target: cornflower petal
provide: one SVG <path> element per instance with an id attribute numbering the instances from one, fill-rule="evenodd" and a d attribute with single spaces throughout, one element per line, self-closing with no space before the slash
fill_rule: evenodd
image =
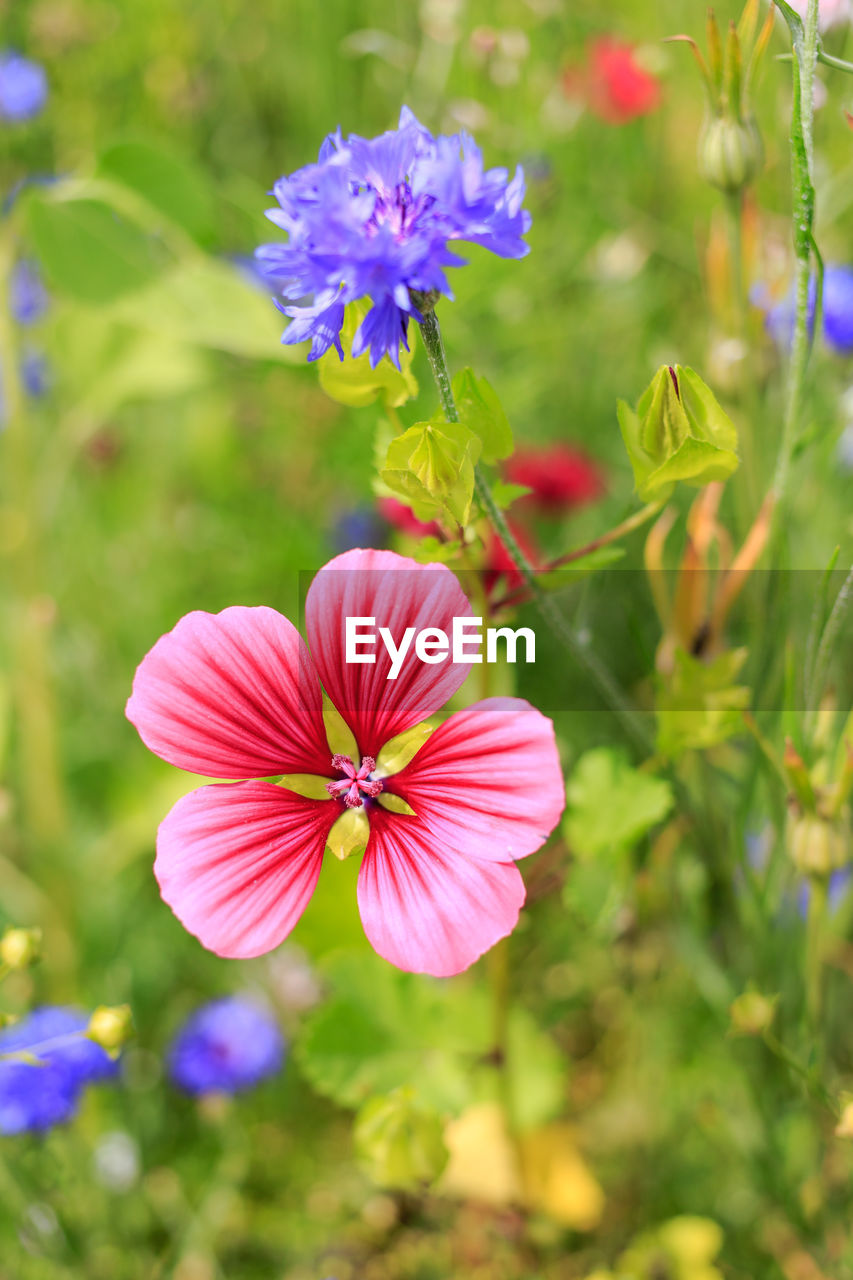
<path id="1" fill-rule="evenodd" d="M 358 878 L 358 905 L 366 935 L 377 953 L 402 970 L 446 977 L 462 972 L 515 927 L 525 896 L 523 880 L 514 862 L 487 862 L 438 845 L 431 830 L 417 818 L 403 817 L 376 810 L 371 815 L 371 836 Z"/>
<path id="2" fill-rule="evenodd" d="M 388 627 L 397 646 L 407 629 L 441 628 L 450 636 L 453 616 L 472 616 L 471 606 L 453 573 L 443 564 L 424 565 L 389 551 L 358 549 L 337 556 L 317 573 L 307 595 L 305 610 L 306 631 L 314 661 L 326 692 L 356 737 L 361 755 L 377 756 L 385 742 L 436 712 L 462 685 L 470 668 L 447 660 L 439 665 L 427 665 L 416 657 L 412 642 L 396 679 L 388 679 L 392 661 L 378 634 L 378 627 Z M 347 663 L 344 626 L 347 617 L 374 617 L 375 648 L 360 647 L 361 655 L 375 654 L 375 663 Z"/>
<path id="3" fill-rule="evenodd" d="M 185 928 L 210 950 L 223 957 L 246 958 L 262 955 L 280 944 L 299 920 L 317 885 L 328 832 L 341 810 L 332 802 L 307 799 L 265 781 L 204 786 L 182 798 L 162 822 L 158 832 L 155 871 L 162 896 Z"/>
<path id="4" fill-rule="evenodd" d="M 384 790 L 401 796 L 413 808 L 436 848 L 459 852 L 459 856 L 502 862 L 525 857 L 538 849 L 556 827 L 565 805 L 565 792 L 552 722 L 521 698 L 491 698 L 456 713 L 435 730 L 408 765 L 398 774 L 384 780 Z"/>
<path id="5" fill-rule="evenodd" d="M 173 765 L 206 776 L 222 778 L 264 777 L 289 772 L 327 773 L 330 755 L 322 722 L 322 694 L 304 643 L 290 621 L 268 607 L 232 607 L 215 615 L 199 611 L 188 614 L 150 650 L 138 668 L 126 712 L 148 748 Z"/>

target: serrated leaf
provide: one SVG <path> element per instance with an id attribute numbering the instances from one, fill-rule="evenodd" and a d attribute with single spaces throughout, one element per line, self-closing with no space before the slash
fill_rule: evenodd
<path id="1" fill-rule="evenodd" d="M 607 748 L 596 748 L 582 756 L 573 770 L 567 787 L 568 809 L 563 821 L 566 838 L 574 853 L 580 858 L 594 858 L 628 849 L 670 813 L 674 802 L 671 787 L 666 781 L 635 769 L 621 753 Z"/>
<path id="2" fill-rule="evenodd" d="M 413 351 L 402 348 L 400 354 L 400 371 L 387 359 L 383 359 L 373 370 L 367 353 L 355 358 L 350 354 L 355 334 L 368 309 L 366 304 L 360 302 L 347 305 L 341 333 L 341 341 L 344 352 L 344 360 L 333 347 L 318 361 L 319 383 L 329 397 L 350 407 L 361 407 L 371 404 L 379 397 L 387 408 L 398 408 L 418 394 L 418 384 L 411 370 Z"/>
<path id="3" fill-rule="evenodd" d="M 305 1076 L 319 1092 L 348 1107 L 357 1107 L 370 1096 L 410 1084 L 420 1102 L 455 1115 L 475 1101 L 491 1098 L 499 1085 L 498 1074 L 490 1062 L 492 1019 L 490 992 L 469 980 L 439 981 L 399 971 L 373 954 L 346 953 L 328 959 L 325 971 L 332 988 L 332 998 L 309 1016 L 296 1052 Z M 522 1129 L 545 1123 L 557 1114 L 563 1100 L 565 1066 L 555 1045 L 524 1010 L 514 1010 L 509 1018 L 508 1045 L 514 1121 Z"/>
<path id="4" fill-rule="evenodd" d="M 454 397 L 461 422 L 480 440 L 483 460 L 488 463 L 494 463 L 510 456 L 513 450 L 513 438 L 510 426 L 497 394 L 485 378 L 476 376 L 470 368 L 465 368 L 454 377 L 452 384 Z"/>

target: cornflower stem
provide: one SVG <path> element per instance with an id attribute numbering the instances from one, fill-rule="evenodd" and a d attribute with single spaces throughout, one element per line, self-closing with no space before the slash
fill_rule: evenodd
<path id="1" fill-rule="evenodd" d="M 818 0 L 808 0 L 802 39 L 794 38 L 793 77 L 794 96 L 791 132 L 793 188 L 793 234 L 796 263 L 795 280 L 796 320 L 789 365 L 786 410 L 773 484 L 778 500 L 775 508 L 780 512 L 787 493 L 801 412 L 811 345 L 809 330 L 809 300 L 812 260 L 817 251 L 813 236 L 815 194 L 813 182 L 814 160 L 814 86 L 819 47 L 818 20 Z M 818 318 L 816 304 L 815 325 Z"/>
<path id="2" fill-rule="evenodd" d="M 13 663 L 15 704 L 20 736 L 21 781 L 25 816 L 30 833 L 40 845 L 56 844 L 66 829 L 66 807 L 58 747 L 57 726 L 50 670 L 47 631 L 51 603 L 40 594 L 41 572 L 30 429 L 19 371 L 17 335 L 7 300 L 0 301 L 0 363 L 6 419 L 3 447 L 5 498 L 13 534 L 7 552 L 11 561 L 11 577 L 16 597 L 9 612 L 11 658 Z M 0 281 L 8 281 L 16 257 L 15 221 L 9 218 L 0 241 Z"/>
<path id="3" fill-rule="evenodd" d="M 809 902 L 807 915 L 805 972 L 806 992 L 806 1012 L 810 1031 L 814 1036 L 815 1044 L 820 1046 L 821 1040 L 819 1034 L 823 1005 L 823 937 L 828 901 L 828 882 L 826 877 L 812 877 L 809 886 Z"/>
<path id="4" fill-rule="evenodd" d="M 557 605 L 538 583 L 535 570 L 520 548 L 500 508 L 494 499 L 489 482 L 478 465 L 475 469 L 475 489 L 477 497 L 494 530 L 522 577 L 543 619 L 620 721 L 639 749 L 647 754 L 651 751 L 651 742 L 642 721 L 606 667 L 577 637 Z M 453 394 L 451 381 L 438 320 L 433 307 L 422 300 L 421 332 L 445 417 L 450 422 L 460 422 Z"/>

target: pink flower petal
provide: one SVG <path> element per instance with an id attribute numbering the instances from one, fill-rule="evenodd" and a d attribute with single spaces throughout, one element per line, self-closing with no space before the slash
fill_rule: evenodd
<path id="1" fill-rule="evenodd" d="M 463 683 L 470 669 L 466 664 L 453 664 L 449 658 L 439 664 L 426 664 L 415 656 L 413 641 L 397 678 L 387 679 L 392 663 L 377 631 L 380 626 L 388 627 L 398 646 L 406 629 L 442 628 L 450 637 L 453 616 L 471 616 L 472 608 L 451 570 L 440 564 L 423 565 L 390 551 L 354 550 L 332 559 L 315 577 L 307 595 L 305 615 L 307 636 L 324 688 L 355 734 L 361 753 L 376 756 L 388 739 L 420 722 L 442 706 Z M 349 617 L 375 617 L 376 648 L 360 650 L 376 657 L 375 663 L 354 664 L 345 662 L 345 619 Z"/>
<path id="2" fill-rule="evenodd" d="M 317 885 L 328 831 L 341 810 L 332 802 L 309 800 L 267 782 L 205 785 L 178 801 L 159 827 L 155 871 L 163 898 L 187 930 L 218 956 L 244 958 L 262 955 L 280 944 L 297 923 Z"/>
<path id="3" fill-rule="evenodd" d="M 538 849 L 553 831 L 565 806 L 565 790 L 552 722 L 522 699 L 493 697 L 453 715 L 433 732 L 404 771 L 385 781 L 385 789 L 403 797 L 434 836 L 437 847 L 459 851 L 467 856 L 501 862 L 524 857 Z"/>
<path id="4" fill-rule="evenodd" d="M 462 972 L 515 927 L 526 894 L 522 879 L 514 863 L 484 862 L 438 844 L 424 824 L 417 819 L 375 809 L 370 813 L 371 835 L 358 878 L 358 905 L 366 935 L 377 953 L 400 969 L 444 977 Z"/>
<path id="5" fill-rule="evenodd" d="M 126 713 L 149 749 L 173 765 L 207 776 L 226 778 L 264 777 L 289 772 L 329 773 L 330 755 L 323 727 L 321 691 L 305 645 L 289 620 L 267 607 L 231 607 L 216 615 L 199 611 L 188 614 L 154 645 L 137 669 Z"/>

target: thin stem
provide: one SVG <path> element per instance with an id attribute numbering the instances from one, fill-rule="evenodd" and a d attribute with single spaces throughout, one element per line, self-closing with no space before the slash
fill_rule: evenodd
<path id="1" fill-rule="evenodd" d="M 811 349 L 809 311 L 812 258 L 816 250 L 813 235 L 815 194 L 813 182 L 814 162 L 814 142 L 813 138 L 815 70 L 818 57 L 818 0 L 808 0 L 803 39 L 794 42 L 793 78 L 794 98 L 791 133 L 794 195 L 793 213 L 796 265 L 795 282 L 796 318 L 789 370 L 786 412 L 774 479 L 774 488 L 779 500 L 777 511 L 787 492 L 801 414 L 806 372 Z"/>
<path id="2" fill-rule="evenodd" d="M 823 993 L 823 937 L 828 903 L 828 882 L 826 877 L 812 877 L 809 884 L 809 903 L 808 907 L 805 972 L 806 982 L 806 1008 L 810 1031 L 814 1036 L 816 1045 L 820 1043 L 819 1031 L 822 1013 Z"/>
<path id="3" fill-rule="evenodd" d="M 536 571 L 519 546 L 500 508 L 494 498 L 487 479 L 479 465 L 475 470 L 475 488 L 478 499 L 495 532 L 521 575 L 543 619 L 616 715 L 642 752 L 650 751 L 651 743 L 643 723 L 610 673 L 597 657 L 579 640 L 556 604 L 543 590 L 536 579 Z M 438 320 L 431 305 L 422 304 L 421 332 L 445 417 L 450 423 L 459 421 Z"/>
<path id="4" fill-rule="evenodd" d="M 17 337 L 7 301 L 0 302 L 0 368 L 6 417 L 4 448 L 5 497 L 17 526 L 17 542 L 10 552 L 16 597 L 10 616 L 16 709 L 20 735 L 21 776 L 25 814 L 31 832 L 41 844 L 55 843 L 65 831 L 65 796 L 59 760 L 56 719 L 47 640 L 51 602 L 38 593 L 41 581 L 30 430 L 20 376 Z M 0 280 L 8 281 L 15 259 L 14 222 L 8 221 L 0 243 Z"/>

